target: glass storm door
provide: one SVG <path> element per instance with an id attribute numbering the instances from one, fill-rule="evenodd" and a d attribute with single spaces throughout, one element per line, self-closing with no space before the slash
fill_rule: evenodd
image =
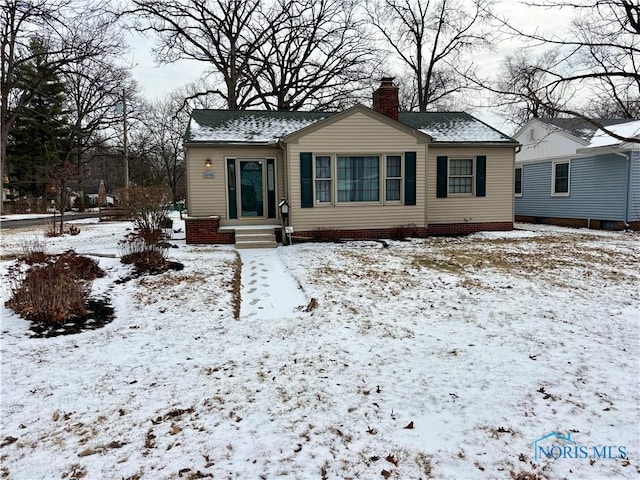
<path id="1" fill-rule="evenodd" d="M 263 175 L 264 162 L 261 160 L 239 160 L 240 194 L 240 217 L 264 217 L 264 198 Z"/>

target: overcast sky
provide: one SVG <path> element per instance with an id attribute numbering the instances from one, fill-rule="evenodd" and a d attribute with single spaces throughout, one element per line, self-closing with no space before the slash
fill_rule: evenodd
<path id="1" fill-rule="evenodd" d="M 203 73 L 206 67 L 202 62 L 190 61 L 181 61 L 171 65 L 159 66 L 155 64 L 151 50 L 154 45 L 154 39 L 133 35 L 127 40 L 131 47 L 129 60 L 134 65 L 133 74 L 140 87 L 141 92 L 149 99 L 160 98 L 190 82 L 197 80 Z M 536 29 L 540 32 L 549 34 L 553 33 L 561 35 L 568 30 L 574 11 L 569 9 L 549 9 L 528 7 L 516 0 L 502 0 L 497 3 L 494 12 L 500 16 L 510 19 L 511 23 L 524 30 L 532 32 Z M 498 71 L 502 58 L 517 46 L 512 40 L 495 46 L 497 51 L 479 56 L 475 59 L 487 72 Z M 505 133 L 512 133 L 509 126 L 505 125 L 502 119 L 495 115 L 490 108 L 480 108 L 473 111 L 474 115 L 497 128 L 504 129 Z"/>

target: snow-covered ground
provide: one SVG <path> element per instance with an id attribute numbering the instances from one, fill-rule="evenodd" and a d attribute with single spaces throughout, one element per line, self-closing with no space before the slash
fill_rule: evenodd
<path id="1" fill-rule="evenodd" d="M 640 473 L 640 391 L 639 372 L 640 318 L 640 235 L 519 225 L 526 230 L 404 242 L 356 242 L 340 244 L 302 244 L 271 250 L 243 252 L 241 319 L 234 319 L 234 274 L 238 266 L 236 249 L 226 246 L 187 246 L 177 234 L 169 257 L 186 265 L 183 271 L 113 283 L 130 271 L 115 258 L 96 256 L 108 276 L 93 283 L 95 295 L 109 296 L 118 317 L 103 329 L 43 340 L 28 337 L 29 324 L 2 306 L 0 475 L 15 479 L 82 478 L 161 479 L 165 478 L 316 479 L 524 479 L 525 472 L 549 479 L 637 478 Z M 73 248 L 80 253 L 118 255 L 117 244 L 131 224 L 82 221 L 80 235 L 45 240 L 51 253 Z M 34 230 L 3 231 L 1 273 L 6 273 L 10 256 L 35 239 Z M 570 434 L 574 444 L 542 439 L 538 446 L 557 444 L 556 459 L 536 458 L 533 442 L 550 433 Z"/>

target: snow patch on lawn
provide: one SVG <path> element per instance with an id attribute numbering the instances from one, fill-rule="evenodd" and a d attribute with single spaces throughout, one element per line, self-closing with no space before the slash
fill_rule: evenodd
<path id="1" fill-rule="evenodd" d="M 30 324 L 1 308 L 2 469 L 11 478 L 126 478 L 269 478 L 336 478 L 380 479 L 384 470 L 391 478 L 490 479 L 526 472 L 545 478 L 636 478 L 640 469 L 638 346 L 640 339 L 640 237 L 632 234 L 557 230 L 492 234 L 395 242 L 352 242 L 341 244 L 300 244 L 267 252 L 243 251 L 241 320 L 233 319 L 235 250 L 228 247 L 186 245 L 181 238 L 171 239 L 170 259 L 184 263 L 185 270 L 113 284 L 131 271 L 116 258 L 96 257 L 109 276 L 94 283 L 94 293 L 111 297 L 117 318 L 105 328 L 65 337 L 37 340 L 26 335 Z M 580 445 L 626 445 L 629 459 L 534 459 L 532 441 L 552 431 L 569 432 Z M 51 238 L 49 250 L 117 254 L 117 242 L 132 225 L 118 222 L 83 226 L 80 236 Z M 3 251 L 17 251 L 26 233 L 3 233 Z M 305 315 L 291 309 L 313 298 L 318 307 Z M 252 287 L 264 285 L 265 296 L 251 308 Z M 275 301 L 283 291 L 291 294 L 286 305 Z M 11 262 L 0 262 L 3 275 Z"/>

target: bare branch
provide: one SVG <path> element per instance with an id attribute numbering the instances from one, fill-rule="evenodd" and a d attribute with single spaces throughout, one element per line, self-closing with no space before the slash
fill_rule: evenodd
<path id="1" fill-rule="evenodd" d="M 388 49 L 399 59 L 414 79 L 413 84 L 417 92 L 417 108 L 421 111 L 438 107 L 451 99 L 453 95 L 474 87 L 464 76 L 459 74 L 457 68 L 464 54 L 490 47 L 493 35 L 489 30 L 486 22 L 493 4 L 493 0 L 475 0 L 468 2 L 457 0 L 423 1 L 405 0 L 370 0 L 367 5 L 367 13 L 369 22 L 381 36 Z"/>
<path id="2" fill-rule="evenodd" d="M 623 0 L 597 0 L 583 1 L 539 0 L 524 3 L 530 8 L 571 8 L 575 17 L 566 33 L 545 35 L 536 30 L 532 32 L 526 31 L 502 18 L 494 17 L 501 30 L 512 38 L 524 40 L 531 46 L 521 52 L 516 62 L 506 62 L 497 80 L 474 78 L 474 82 L 503 97 L 499 100 L 512 121 L 521 124 L 532 116 L 574 116 L 588 120 L 595 124 L 592 118 L 604 114 L 620 118 L 637 118 L 640 108 L 640 37 L 638 27 L 640 7 L 637 3 Z M 620 137 L 599 123 L 597 127 L 621 141 L 638 142 L 638 139 Z M 536 58 L 534 51 L 542 45 L 548 49 L 544 55 Z"/>

